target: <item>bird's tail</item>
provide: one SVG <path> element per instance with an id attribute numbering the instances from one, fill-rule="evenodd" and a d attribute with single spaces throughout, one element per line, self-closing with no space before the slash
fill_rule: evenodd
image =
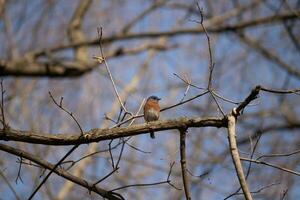
<path id="1" fill-rule="evenodd" d="M 150 137 L 153 139 L 155 139 L 154 131 L 150 131 Z"/>

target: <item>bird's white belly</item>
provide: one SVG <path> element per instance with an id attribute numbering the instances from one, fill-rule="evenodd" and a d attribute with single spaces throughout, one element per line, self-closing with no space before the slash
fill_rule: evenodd
<path id="1" fill-rule="evenodd" d="M 159 116 L 158 112 L 157 111 L 153 109 L 149 109 L 146 116 L 145 117 L 146 121 L 153 121 L 158 120 Z"/>

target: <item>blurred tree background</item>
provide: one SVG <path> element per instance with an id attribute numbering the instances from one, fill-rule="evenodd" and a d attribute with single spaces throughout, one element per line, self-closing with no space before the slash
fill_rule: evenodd
<path id="1" fill-rule="evenodd" d="M 188 86 L 178 76 L 199 87 L 206 88 L 209 74 L 209 53 L 206 35 L 198 22 L 200 18 L 195 1 L 191 0 L 38 0 L 28 1 L 0 0 L 0 71 L 5 89 L 4 104 L 5 120 L 9 127 L 19 130 L 30 130 L 40 133 L 80 133 L 77 124 L 52 102 L 48 94 L 49 90 L 55 99 L 64 98 L 63 104 L 77 119 L 83 130 L 112 127 L 119 114 L 120 106 L 104 65 L 97 62 L 92 56 L 100 56 L 99 42 L 97 27 L 103 27 L 103 51 L 121 97 L 129 111 L 136 113 L 144 98 L 154 94 L 161 97 L 161 107 L 166 107 L 200 94 L 203 90 Z M 227 114 L 236 105 L 228 101 L 241 102 L 257 84 L 267 88 L 284 90 L 300 88 L 300 0 L 203 0 L 198 3 L 203 10 L 205 26 L 210 37 L 214 67 L 212 79 L 213 90 L 222 98 L 215 96 L 223 111 Z M 263 165 L 252 163 L 247 181 L 255 199 L 299 199 L 300 143 L 300 100 L 299 93 L 284 94 L 261 93 L 258 99 L 245 109 L 237 124 L 237 139 L 241 156 L 256 158 L 263 156 L 260 160 L 292 170 L 295 174 Z M 229 152 L 226 130 L 213 128 L 190 128 L 187 135 L 187 168 L 189 172 L 191 199 L 224 199 L 237 190 L 239 186 Z M 156 133 L 156 140 L 151 140 L 148 133 L 132 137 L 124 147 L 118 170 L 98 185 L 109 190 L 127 185 L 165 181 L 170 168 L 170 163 L 175 162 L 170 178 L 172 184 L 181 189 L 182 185 L 179 152 L 179 132 L 168 130 Z M 0 199 L 27 199 L 45 175 L 44 169 L 1 150 L 0 171 Z M 79 161 L 72 165 L 68 162 L 60 166 L 73 175 L 95 182 L 112 171 L 111 155 L 108 150 L 110 141 L 102 141 L 98 143 L 82 144 L 65 161 Z M 53 174 L 37 193 L 34 199 L 100 199 L 97 194 Z M 223 117 L 211 95 L 206 95 L 161 113 L 161 119 L 170 119 L 184 116 L 193 117 Z M 130 187 L 116 191 L 127 199 L 184 199 L 184 192 L 166 184 L 141 187 Z M 1 143 L 23 150 L 55 164 L 72 147 L 35 144 L 2 140 Z M 119 145 L 111 151 L 116 162 L 123 145 Z M 231 199 L 243 199 L 243 195 L 234 195 Z M 145 123 L 141 117 L 133 123 Z M 243 166 L 246 172 L 249 162 L 243 162 Z M 116 139 L 110 145 L 117 145 L 120 141 Z"/>

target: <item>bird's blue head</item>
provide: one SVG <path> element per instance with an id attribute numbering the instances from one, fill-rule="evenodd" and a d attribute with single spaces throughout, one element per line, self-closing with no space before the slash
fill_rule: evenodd
<path id="1" fill-rule="evenodd" d="M 151 96 L 146 100 L 148 101 L 149 100 L 153 100 L 158 101 L 162 99 L 158 97 L 153 95 Z"/>

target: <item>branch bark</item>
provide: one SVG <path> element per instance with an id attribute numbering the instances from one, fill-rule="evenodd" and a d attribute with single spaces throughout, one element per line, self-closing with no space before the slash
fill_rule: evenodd
<path id="1" fill-rule="evenodd" d="M 200 28 L 192 28 L 188 29 L 177 29 L 169 31 L 157 32 L 132 33 L 128 34 L 118 34 L 107 37 L 103 37 L 102 44 L 112 43 L 113 42 L 120 41 L 137 39 L 154 38 L 159 38 L 165 36 L 170 37 L 191 34 L 203 34 L 204 30 Z M 254 26 L 267 24 L 272 23 L 282 22 L 282 20 L 288 20 L 297 19 L 298 16 L 294 13 L 286 13 L 288 14 L 277 15 L 251 20 L 239 23 L 232 25 L 228 25 L 212 27 L 207 27 L 207 33 L 221 33 L 231 31 L 236 31 L 241 29 L 253 27 Z M 99 45 L 99 41 L 97 37 L 95 39 L 78 42 L 73 43 L 60 45 L 46 50 L 42 50 L 34 52 L 34 55 L 37 56 L 45 55 L 46 52 L 55 52 L 72 48 L 83 46 L 95 45 Z"/>
<path id="2" fill-rule="evenodd" d="M 99 44 L 98 39 L 84 39 L 83 34 L 80 30 L 80 26 L 81 22 L 76 19 L 79 18 L 86 12 L 85 7 L 89 6 L 87 1 L 82 11 L 80 8 L 78 11 L 80 13 L 77 18 L 74 14 L 74 21 L 69 27 L 69 36 L 72 32 L 71 40 L 69 44 L 60 44 L 56 46 L 26 53 L 26 56 L 17 58 L 12 60 L 0 60 L 0 76 L 36 76 L 59 77 L 74 77 L 82 75 L 85 73 L 90 71 L 95 68 L 95 64 L 87 62 L 77 62 L 80 60 L 86 60 L 84 55 L 85 49 L 80 47 L 94 46 Z M 168 37 L 172 37 L 186 35 L 203 34 L 204 30 L 201 28 L 187 28 L 185 29 L 177 29 L 168 31 L 158 32 L 129 33 L 127 34 L 119 33 L 102 39 L 102 43 L 105 44 L 121 41 L 125 41 L 137 39 L 159 38 L 163 36 Z M 236 31 L 260 25 L 277 23 L 283 20 L 295 20 L 298 16 L 294 13 L 286 13 L 284 14 L 265 17 L 246 21 L 232 25 L 221 25 L 215 26 L 215 25 L 207 27 L 207 33 L 222 33 Z M 66 50 L 69 49 L 75 49 L 76 53 L 76 61 L 72 62 L 58 62 L 54 60 L 47 61 L 46 63 L 37 61 L 37 58 L 44 56 L 50 55 L 57 52 Z M 291 73 L 296 72 L 295 75 L 299 74 L 296 69 L 292 69 Z M 75 40 L 75 37 L 81 37 Z"/>
<path id="3" fill-rule="evenodd" d="M 244 196 L 246 200 L 252 200 L 252 197 L 250 191 L 246 182 L 245 176 L 243 170 L 241 163 L 237 145 L 236 138 L 236 130 L 235 132 L 236 126 L 236 121 L 235 112 L 233 109 L 232 113 L 231 113 L 227 115 L 228 123 L 228 138 L 231 156 L 235 167 L 236 173 L 238 177 L 239 182 L 243 191 Z"/>
<path id="4" fill-rule="evenodd" d="M 91 6 L 92 0 L 85 0 L 83 1 L 79 1 L 79 2 L 68 26 L 68 36 L 71 43 L 76 42 L 80 42 L 86 40 L 86 38 L 84 32 L 81 27 L 83 22 L 84 17 Z M 75 48 L 75 59 L 80 62 L 85 63 L 87 63 L 89 59 L 88 56 L 87 48 L 85 47 L 79 47 Z"/>
<path id="5" fill-rule="evenodd" d="M 38 133 L 30 131 L 23 131 L 11 129 L 0 130 L 0 140 L 12 141 L 16 141 L 39 144 L 52 145 L 69 145 L 84 144 L 117 138 L 149 133 L 150 129 L 156 132 L 164 130 L 179 129 L 187 127 L 216 127 L 218 128 L 223 127 L 227 127 L 227 123 L 226 119 L 222 118 L 188 118 L 184 117 L 180 118 L 171 120 L 163 120 L 147 123 L 129 126 L 129 127 L 112 128 L 98 129 L 93 129 L 87 132 L 84 132 L 83 136 L 79 134 L 56 134 Z"/>
<path id="6" fill-rule="evenodd" d="M 190 192 L 189 187 L 189 182 L 187 173 L 186 162 L 186 150 L 185 152 L 186 145 L 185 141 L 186 139 L 186 128 L 182 129 L 180 129 L 180 157 L 181 157 L 180 161 L 181 165 L 182 177 L 184 188 L 186 200 L 191 200 Z"/>
<path id="7" fill-rule="evenodd" d="M 90 191 L 92 191 L 108 199 L 115 200 L 119 200 L 123 198 L 119 197 L 117 197 L 114 195 L 120 196 L 119 194 L 115 193 L 110 193 L 107 191 L 103 189 L 92 184 L 85 180 L 75 176 L 65 171 L 61 168 L 56 168 L 53 172 L 62 177 L 81 186 L 86 188 Z M 19 149 L 14 148 L 7 145 L 1 144 L 0 145 L 0 150 L 7 152 L 11 154 L 25 158 L 41 166 L 46 169 L 51 170 L 55 167 L 54 166 L 48 162 L 36 157 L 37 156 L 28 153 Z"/>

